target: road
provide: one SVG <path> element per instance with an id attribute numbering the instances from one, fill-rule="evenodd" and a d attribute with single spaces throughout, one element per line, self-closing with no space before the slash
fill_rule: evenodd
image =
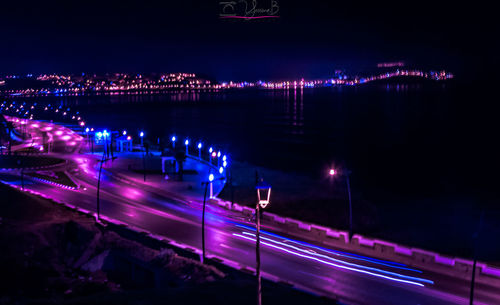
<path id="1" fill-rule="evenodd" d="M 294 284 L 299 288 L 336 299 L 348 304 L 468 304 L 470 282 L 443 275 L 415 269 L 395 262 L 383 261 L 350 253 L 341 252 L 336 249 L 326 249 L 321 246 L 279 235 L 268 225 L 262 233 L 261 259 L 264 276 L 275 277 Z M 172 196 L 164 190 L 140 183 L 132 179 L 128 181 L 113 175 L 111 165 L 103 173 L 101 184 L 101 215 L 115 219 L 196 249 L 201 248 L 201 202 L 191 196 L 183 198 L 182 194 Z M 209 205 L 206 216 L 206 241 L 208 257 L 215 256 L 238 263 L 251 269 L 255 266 L 255 240 L 253 224 L 240 214 L 226 210 L 216 206 Z M 72 174 L 72 178 L 81 186 L 76 190 L 70 190 L 31 180 L 28 176 L 25 180 L 25 188 L 90 211 L 96 211 L 97 157 L 90 155 L 78 154 L 73 150 L 63 156 L 71 162 L 62 166 Z M 490 286 L 475 284 L 476 304 L 500 304 L 500 293 Z M 14 173 L 0 173 L 0 180 L 9 184 L 20 184 L 20 178 Z"/>

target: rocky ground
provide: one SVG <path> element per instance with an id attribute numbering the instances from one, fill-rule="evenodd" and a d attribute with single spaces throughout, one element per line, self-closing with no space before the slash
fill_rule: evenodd
<path id="1" fill-rule="evenodd" d="M 0 183 L 1 202 L 0 207 L 0 240 L 2 247 L 0 254 L 1 285 L 0 290 L 0 304 L 255 304 L 255 277 L 217 264 L 204 265 L 193 259 L 181 256 L 173 249 L 149 247 L 139 239 L 126 239 L 123 235 L 95 223 L 93 219 L 55 204 L 50 201 L 19 192 Z M 263 296 L 266 303 L 315 304 L 332 304 L 333 301 L 315 297 L 283 285 L 264 281 Z"/>

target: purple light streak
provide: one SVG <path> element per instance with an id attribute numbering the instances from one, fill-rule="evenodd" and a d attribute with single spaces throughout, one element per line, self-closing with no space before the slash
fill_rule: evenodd
<path id="1" fill-rule="evenodd" d="M 337 264 L 320 259 L 309 255 L 305 255 L 291 250 L 265 242 L 260 242 L 265 245 L 287 253 L 292 254 L 297 256 L 315 261 L 331 266 L 347 270 L 365 274 L 397 282 L 415 285 L 422 287 L 426 287 L 422 284 L 417 282 L 395 278 L 379 274 L 364 270 L 354 268 Z M 231 235 L 255 242 L 257 240 L 240 234 L 234 233 Z"/>

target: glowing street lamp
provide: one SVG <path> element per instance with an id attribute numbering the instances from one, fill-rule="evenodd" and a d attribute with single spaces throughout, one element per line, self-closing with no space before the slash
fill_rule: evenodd
<path id="1" fill-rule="evenodd" d="M 260 208 L 264 208 L 268 206 L 270 202 L 271 186 L 263 181 L 263 179 L 261 179 L 256 186 L 258 201 L 256 205 L 256 271 L 258 288 L 257 289 L 257 293 L 258 305 L 262 305 L 262 289 L 261 285 L 260 264 L 261 266 L 260 257 Z"/>
<path id="2" fill-rule="evenodd" d="M 175 147 L 176 137 L 174 136 L 173 135 L 171 139 L 173 148 L 175 151 Z"/>
<path id="3" fill-rule="evenodd" d="M 127 135 L 127 131 L 125 130 L 123 130 L 122 135 L 125 136 Z"/>
<path id="4" fill-rule="evenodd" d="M 220 161 L 221 153 L 219 150 L 217 153 L 217 167 L 221 166 L 220 165 Z"/>
<path id="5" fill-rule="evenodd" d="M 199 151 L 199 159 L 201 159 L 201 152 L 202 144 L 200 141 L 197 146 Z"/>
<path id="6" fill-rule="evenodd" d="M 143 141 L 144 133 L 142 130 L 139 134 L 139 135 L 141 139 L 141 146 L 143 146 Z"/>
<path id="7" fill-rule="evenodd" d="M 213 174 L 211 172 L 208 177 L 208 181 L 202 182 L 203 183 L 201 184 L 205 186 L 204 193 L 203 205 L 202 222 L 202 255 L 201 260 L 202 264 L 204 262 L 206 257 L 205 244 L 205 219 L 206 203 L 206 199 L 208 186 L 210 186 L 210 198 L 212 198 L 213 192 L 213 182 L 215 178 Z"/>
<path id="8" fill-rule="evenodd" d="M 89 136 L 90 128 L 87 127 L 85 130 L 86 135 L 87 139 L 87 146 L 90 146 L 90 141 Z"/>
<path id="9" fill-rule="evenodd" d="M 187 138 L 184 143 L 186 147 L 186 155 L 188 155 L 189 140 Z"/>

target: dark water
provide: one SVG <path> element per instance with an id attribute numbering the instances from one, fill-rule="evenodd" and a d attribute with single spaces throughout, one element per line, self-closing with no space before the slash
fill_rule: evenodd
<path id="1" fill-rule="evenodd" d="M 466 98 L 458 85 L 451 83 L 427 83 L 379 84 L 354 87 L 307 89 L 284 91 L 243 90 L 220 93 L 177 93 L 158 95 L 126 95 L 71 97 L 48 97 L 41 100 L 75 106 L 82 112 L 89 124 L 114 129 L 126 129 L 136 134 L 138 130 L 144 130 L 153 142 L 159 137 L 175 134 L 181 137 L 185 136 L 205 142 L 218 144 L 234 158 L 269 167 L 306 173 L 312 176 L 322 177 L 330 165 L 349 167 L 353 172 L 353 177 L 365 192 L 383 192 L 398 196 L 438 196 L 445 193 L 472 193 L 486 185 L 478 181 L 479 171 L 471 169 L 484 160 L 480 147 L 471 148 L 480 144 L 474 133 L 480 129 L 479 124 L 469 111 L 470 107 L 463 107 Z"/>

